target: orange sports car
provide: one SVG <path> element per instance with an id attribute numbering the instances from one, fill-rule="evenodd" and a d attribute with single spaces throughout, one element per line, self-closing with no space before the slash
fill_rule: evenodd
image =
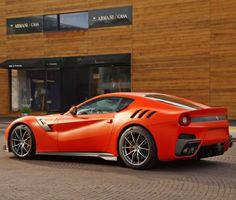
<path id="1" fill-rule="evenodd" d="M 58 155 L 91 156 L 100 157 L 106 160 L 116 160 L 119 158 L 129 167 L 137 169 L 143 169 L 151 167 L 158 161 L 168 161 L 180 159 L 188 159 L 192 158 L 196 159 L 214 156 L 221 155 L 232 146 L 232 141 L 229 135 L 227 115 L 227 110 L 224 108 L 214 108 L 179 97 L 157 93 L 125 93 L 113 93 L 101 95 L 88 100 L 70 109 L 67 113 L 43 116 L 27 116 L 16 120 L 6 129 L 5 138 L 7 142 L 5 149 L 12 153 L 17 157 L 23 159 L 27 159 L 31 158 L 36 154 Z"/>

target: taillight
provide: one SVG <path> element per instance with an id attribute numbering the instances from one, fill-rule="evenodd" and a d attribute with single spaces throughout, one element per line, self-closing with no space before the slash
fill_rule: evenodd
<path id="1" fill-rule="evenodd" d="M 185 126 L 189 125 L 191 122 L 191 117 L 190 116 L 186 114 L 182 114 L 179 118 L 179 123 L 180 125 Z"/>

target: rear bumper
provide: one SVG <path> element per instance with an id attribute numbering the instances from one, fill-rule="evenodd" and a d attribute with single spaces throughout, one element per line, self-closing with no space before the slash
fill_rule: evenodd
<path id="1" fill-rule="evenodd" d="M 225 145 L 220 143 L 217 144 L 208 146 L 202 146 L 198 152 L 197 155 L 198 158 L 205 158 L 214 156 L 223 155 L 225 151 Z"/>
<path id="2" fill-rule="evenodd" d="M 204 142 L 198 139 L 178 139 L 176 146 L 175 152 L 175 156 L 176 156 L 179 158 L 186 158 L 196 156 L 199 158 L 203 158 L 215 156 L 224 154 L 224 152 L 228 150 L 228 148 L 232 147 L 233 145 L 234 139 L 230 136 L 228 141 L 225 142 L 208 145 L 200 145 Z"/>
<path id="3" fill-rule="evenodd" d="M 232 140 L 229 136 L 229 129 L 227 120 L 223 120 L 218 122 L 203 122 L 205 123 L 198 122 L 194 122 L 187 126 L 180 126 L 179 124 L 177 127 L 175 122 L 174 124 L 168 123 L 164 123 L 156 124 L 150 127 L 149 126 L 149 130 L 152 134 L 155 140 L 158 149 L 157 153 L 159 161 L 169 161 L 181 159 L 186 159 L 194 157 L 200 149 L 201 147 L 205 146 L 209 146 L 223 143 L 225 147 L 224 152 L 232 145 Z M 193 148 L 182 152 L 185 144 L 193 147 L 195 145 L 186 144 L 188 143 L 183 142 L 183 139 L 191 139 L 193 143 L 199 143 L 198 141 L 200 140 L 200 143 L 196 149 Z M 189 151 L 189 154 L 182 154 Z M 180 139 L 182 139 L 180 143 Z"/>

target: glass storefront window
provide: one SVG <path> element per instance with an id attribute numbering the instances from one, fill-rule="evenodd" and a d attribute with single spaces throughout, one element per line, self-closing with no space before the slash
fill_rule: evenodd
<path id="1" fill-rule="evenodd" d="M 94 67 L 92 68 L 91 79 L 90 92 L 91 90 L 91 96 L 95 96 L 101 94 L 115 92 L 126 92 L 130 91 L 130 67 L 124 66 L 102 66 L 98 67 Z"/>
<path id="2" fill-rule="evenodd" d="M 88 12 L 81 12 L 79 13 L 60 14 L 59 16 L 60 20 L 60 30 L 75 29 L 87 29 L 88 27 Z"/>
<path id="3" fill-rule="evenodd" d="M 87 99 L 101 94 L 115 92 L 126 92 L 130 91 L 130 72 L 129 57 L 124 55 L 103 55 L 101 56 L 95 56 L 80 58 L 78 62 L 77 57 L 73 58 L 61 58 L 60 63 L 55 61 L 55 59 L 50 60 L 39 60 L 33 62 L 32 60 L 19 63 L 10 64 L 13 66 L 21 66 L 21 68 L 11 68 L 11 103 L 12 111 L 18 111 L 23 107 L 28 106 L 32 111 L 43 112 L 53 112 L 67 111 L 72 105 L 76 105 Z M 104 61 L 101 63 L 96 64 L 96 59 Z M 114 61 L 114 65 L 110 63 Z"/>
<path id="4" fill-rule="evenodd" d="M 58 31 L 59 22 L 58 17 L 58 15 L 47 15 L 43 17 L 43 30 L 46 31 Z"/>
<path id="5" fill-rule="evenodd" d="M 76 105 L 80 103 L 89 98 L 96 96 L 100 94 L 115 92 L 126 92 L 130 91 L 130 66 L 114 66 L 110 65 L 99 66 L 99 65 L 78 66 L 72 67 L 66 67 L 61 70 L 63 75 L 60 81 L 62 82 L 62 102 L 63 110 L 68 110 L 72 105 Z"/>
<path id="6" fill-rule="evenodd" d="M 11 81 L 12 79 L 11 88 L 12 93 L 11 96 L 12 101 L 11 103 L 12 111 L 19 111 L 23 107 L 29 107 L 33 111 L 37 111 L 41 112 L 48 111 L 52 112 L 60 110 L 61 106 L 60 97 L 60 68 L 55 68 L 53 69 L 46 69 L 48 70 L 42 69 L 23 69 L 17 70 L 15 69 L 11 70 Z"/>
<path id="7" fill-rule="evenodd" d="M 12 70 L 11 73 L 11 78 L 12 76 L 11 82 L 12 80 L 11 87 L 12 95 L 11 93 L 12 101 L 11 103 L 12 111 L 18 111 L 22 108 L 21 107 L 29 105 L 30 103 L 29 99 L 30 95 L 27 91 L 27 89 L 29 86 L 29 81 L 28 83 L 25 79 L 25 70 Z"/>
<path id="8" fill-rule="evenodd" d="M 19 70 L 13 70 L 11 71 L 12 79 L 12 90 L 11 88 L 12 94 L 12 101 L 11 105 L 12 107 L 12 111 L 18 111 L 23 107 L 28 107 L 30 108 L 34 111 L 45 111 L 45 96 L 46 98 L 45 81 L 44 79 L 45 75 L 45 71 L 40 69 L 36 70 L 28 70 L 23 69 Z"/>

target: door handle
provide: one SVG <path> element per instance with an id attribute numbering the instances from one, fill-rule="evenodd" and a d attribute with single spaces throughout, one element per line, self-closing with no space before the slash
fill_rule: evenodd
<path id="1" fill-rule="evenodd" d="M 109 119 L 105 122 L 109 123 L 113 123 L 113 120 L 111 119 Z"/>
<path id="2" fill-rule="evenodd" d="M 89 117 L 79 117 L 82 119 L 89 119 Z"/>

